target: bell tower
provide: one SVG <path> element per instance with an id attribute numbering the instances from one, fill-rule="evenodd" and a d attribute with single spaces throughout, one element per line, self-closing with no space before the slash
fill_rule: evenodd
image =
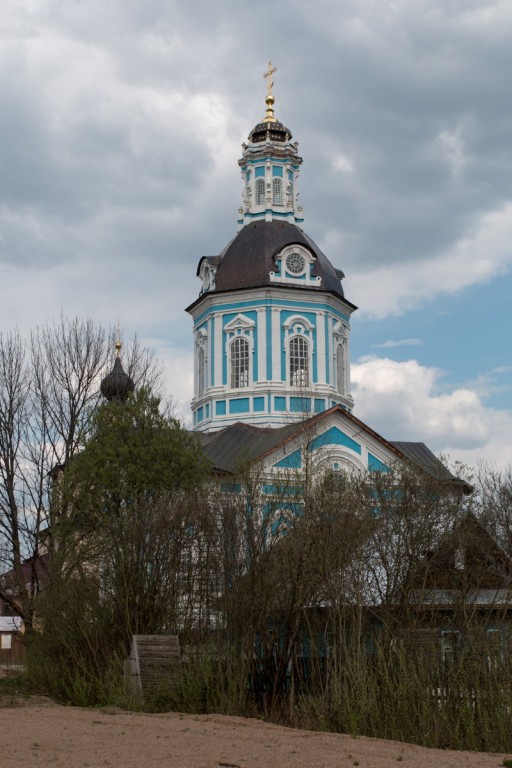
<path id="1" fill-rule="evenodd" d="M 253 221 L 265 221 L 280 220 L 300 225 L 303 221 L 302 208 L 298 202 L 297 180 L 302 159 L 298 154 L 298 142 L 292 142 L 292 135 L 289 129 L 276 119 L 274 112 L 275 98 L 273 94 L 273 86 L 272 75 L 278 70 L 270 64 L 264 76 L 267 80 L 266 110 L 264 118 L 254 128 L 249 135 L 248 142 L 242 145 L 242 157 L 239 161 L 244 188 L 242 195 L 244 204 L 239 210 L 239 228 Z"/>

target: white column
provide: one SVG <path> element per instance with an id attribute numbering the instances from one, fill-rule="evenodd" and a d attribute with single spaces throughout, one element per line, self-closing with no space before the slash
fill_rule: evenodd
<path id="1" fill-rule="evenodd" d="M 215 347 L 214 378 L 215 379 L 212 385 L 217 386 L 222 386 L 222 365 L 224 352 L 222 335 L 222 315 L 219 313 L 214 313 L 214 343 Z"/>
<path id="2" fill-rule="evenodd" d="M 316 347 L 317 363 L 317 375 L 319 384 L 326 384 L 325 350 L 325 345 L 326 341 L 325 336 L 325 319 L 324 321 L 325 313 L 319 310 L 316 314 L 316 331 L 317 343 Z"/>
<path id="3" fill-rule="evenodd" d="M 267 379 L 266 372 L 266 312 L 265 308 L 259 308 L 257 311 L 257 322 L 258 344 L 257 354 L 258 360 L 258 380 L 263 381 Z"/>
<path id="4" fill-rule="evenodd" d="M 280 309 L 272 307 L 272 312 L 272 381 L 281 381 L 281 346 Z"/>

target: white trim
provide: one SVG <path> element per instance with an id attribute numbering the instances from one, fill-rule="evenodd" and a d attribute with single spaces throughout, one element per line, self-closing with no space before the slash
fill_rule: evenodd
<path id="1" fill-rule="evenodd" d="M 283 323 L 283 328 L 288 331 L 292 325 L 299 324 L 304 326 L 310 331 L 314 331 L 314 326 L 307 318 L 300 314 L 295 315 L 291 316 Z"/>
<path id="2" fill-rule="evenodd" d="M 255 322 L 242 313 L 240 313 L 228 323 L 224 327 L 224 331 L 229 332 L 235 331 L 240 328 L 245 330 L 254 329 L 255 325 Z"/>

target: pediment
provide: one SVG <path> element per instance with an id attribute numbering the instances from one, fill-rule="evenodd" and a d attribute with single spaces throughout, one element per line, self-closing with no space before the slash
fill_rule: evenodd
<path id="1" fill-rule="evenodd" d="M 225 325 L 224 329 L 228 331 L 233 330 L 240 329 L 238 328 L 246 329 L 255 328 L 255 322 L 243 314 L 239 313 L 239 314 Z"/>

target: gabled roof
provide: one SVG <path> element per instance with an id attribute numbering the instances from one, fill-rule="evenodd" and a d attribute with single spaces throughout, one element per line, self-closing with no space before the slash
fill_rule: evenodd
<path id="1" fill-rule="evenodd" d="M 233 473 L 250 464 L 261 460 L 278 449 L 283 448 L 291 441 L 313 429 L 318 430 L 322 423 L 337 413 L 354 424 L 360 431 L 364 431 L 395 456 L 397 460 L 406 460 L 436 480 L 460 485 L 462 490 L 470 490 L 468 486 L 454 477 L 425 444 L 408 442 L 390 442 L 377 433 L 344 408 L 338 405 L 304 420 L 292 423 L 280 428 L 265 428 L 238 422 L 217 432 L 197 434 L 206 455 L 215 470 L 219 472 Z"/>
<path id="2" fill-rule="evenodd" d="M 467 512 L 440 538 L 436 546 L 425 554 L 413 575 L 411 586 L 417 588 L 411 594 L 411 599 L 425 604 L 434 605 L 448 604 L 458 602 L 470 595 L 469 602 L 479 605 L 494 604 L 498 601 L 511 603 L 512 595 L 512 559 L 486 527 L 472 512 Z M 503 598 L 506 592 L 509 598 Z"/>

